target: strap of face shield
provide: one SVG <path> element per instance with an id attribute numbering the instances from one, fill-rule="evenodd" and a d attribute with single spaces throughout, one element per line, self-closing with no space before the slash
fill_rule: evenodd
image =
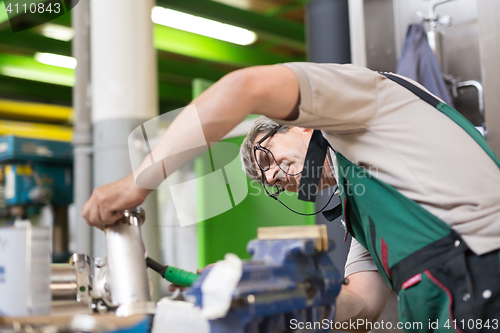
<path id="1" fill-rule="evenodd" d="M 311 202 L 315 202 L 317 194 L 319 190 L 319 182 L 324 167 L 324 163 L 329 145 L 328 141 L 323 136 L 321 130 L 314 130 L 309 144 L 304 163 L 303 171 L 302 171 L 298 197 L 299 200 Z"/>

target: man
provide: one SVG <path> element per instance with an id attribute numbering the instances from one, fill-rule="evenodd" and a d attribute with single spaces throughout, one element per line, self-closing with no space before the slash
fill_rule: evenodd
<path id="1" fill-rule="evenodd" d="M 363 319 L 375 322 L 384 306 L 391 288 L 399 292 L 400 300 L 400 320 L 410 323 L 421 322 L 416 331 L 453 328 L 470 332 L 485 327 L 498 329 L 500 314 L 500 190 L 500 162 L 487 146 L 471 129 L 472 125 L 413 83 L 409 87 L 413 92 L 397 83 L 398 77 L 389 78 L 373 71 L 350 65 L 295 63 L 282 65 L 249 68 L 227 75 L 194 101 L 207 142 L 219 140 L 250 113 L 261 114 L 281 124 L 293 126 L 268 133 L 277 126 L 264 130 L 254 129 L 242 147 L 245 168 L 250 177 L 291 190 L 299 190 L 308 142 L 313 135 L 311 129 L 321 130 L 325 138 L 336 153 L 337 167 L 332 164 L 336 178 L 324 173 L 319 181 L 320 188 L 339 183 L 347 228 L 354 238 L 346 269 L 351 283 L 343 287 L 338 299 L 336 321 Z M 131 174 L 125 179 L 96 189 L 83 210 L 83 215 L 91 225 L 111 224 L 119 218 L 121 210 L 141 203 L 149 191 L 138 187 Z M 187 108 L 173 123 L 156 149 L 167 156 L 174 150 L 168 142 L 184 143 L 193 129 L 191 109 Z"/>

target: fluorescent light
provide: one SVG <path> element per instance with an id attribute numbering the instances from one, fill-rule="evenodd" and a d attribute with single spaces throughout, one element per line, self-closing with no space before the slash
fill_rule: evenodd
<path id="1" fill-rule="evenodd" d="M 43 53 L 37 52 L 34 57 L 36 61 L 45 64 L 60 67 L 68 68 L 73 69 L 76 67 L 77 63 L 75 58 L 71 57 L 65 56 L 49 53 Z"/>
<path id="2" fill-rule="evenodd" d="M 44 36 L 46 37 L 64 41 L 69 41 L 73 38 L 74 34 L 74 30 L 72 28 L 50 23 L 48 23 L 41 26 L 40 27 L 40 33 Z"/>
<path id="3" fill-rule="evenodd" d="M 252 31 L 242 28 L 204 18 L 181 12 L 161 7 L 155 6 L 152 11 L 152 19 L 154 23 L 182 30 L 229 42 L 241 45 L 249 45 L 256 41 L 257 35 Z"/>
<path id="4" fill-rule="evenodd" d="M 69 76 L 64 74 L 60 74 L 47 72 L 39 71 L 16 67 L 8 66 L 4 66 L 0 68 L 0 74 L 7 76 L 48 83 L 67 86 L 73 86 L 75 82 L 74 76 Z"/>

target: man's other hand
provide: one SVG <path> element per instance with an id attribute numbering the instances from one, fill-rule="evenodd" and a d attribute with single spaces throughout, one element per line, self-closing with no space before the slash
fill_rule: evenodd
<path id="1" fill-rule="evenodd" d="M 138 206 L 143 202 L 151 190 L 140 188 L 136 184 L 132 173 L 130 175 L 118 181 L 104 185 L 95 189 L 87 202 L 82 209 L 82 215 L 86 220 L 89 225 L 98 227 L 113 224 L 123 216 L 121 211 Z"/>

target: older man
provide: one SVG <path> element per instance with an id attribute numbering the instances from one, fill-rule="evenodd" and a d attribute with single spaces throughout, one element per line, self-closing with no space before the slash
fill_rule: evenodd
<path id="1" fill-rule="evenodd" d="M 274 186 L 270 193 L 276 199 L 281 189 L 301 191 L 301 184 L 311 183 L 309 163 L 324 164 L 326 173 L 312 178 L 319 189 L 339 183 L 346 229 L 354 237 L 346 268 L 350 283 L 343 288 L 338 298 L 336 320 L 363 319 L 374 321 L 382 311 L 390 290 L 397 290 L 400 298 L 400 319 L 408 323 L 420 323 L 419 331 L 454 329 L 464 331 L 474 331 L 489 328 L 498 329 L 500 312 L 500 162 L 474 127 L 456 112 L 413 82 L 350 65 L 293 63 L 282 65 L 249 68 L 232 73 L 222 79 L 193 102 L 196 106 L 207 142 L 217 141 L 251 113 L 264 115 L 276 121 L 260 120 L 245 141 L 242 150 L 246 172 L 251 178 L 262 179 L 265 186 Z M 113 223 L 120 215 L 120 210 L 140 204 L 149 191 L 137 187 L 132 175 L 122 180 L 96 189 L 82 212 L 92 226 Z M 192 125 L 189 120 L 193 111 L 185 110 L 173 123 L 157 148 L 166 154 L 173 149 L 167 143 L 188 141 Z M 327 148 L 336 151 L 330 161 L 324 159 Z"/>

